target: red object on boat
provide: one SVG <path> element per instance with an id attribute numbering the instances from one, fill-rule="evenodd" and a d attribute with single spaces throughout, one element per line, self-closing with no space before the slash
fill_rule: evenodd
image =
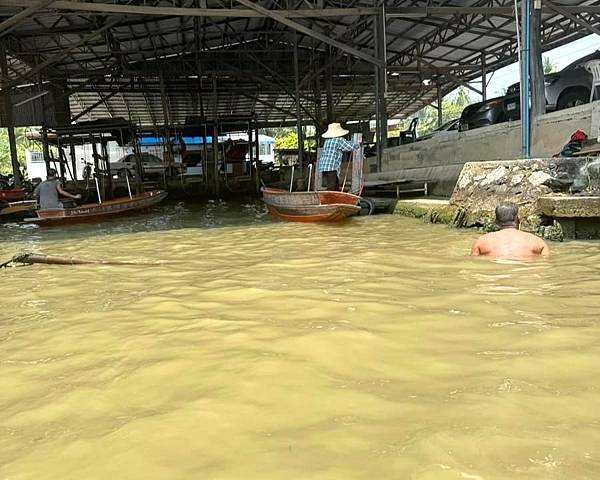
<path id="1" fill-rule="evenodd" d="M 23 200 L 26 196 L 27 192 L 25 188 L 14 188 L 16 189 L 4 190 L 0 190 L 0 201 L 11 202 Z"/>
<path id="2" fill-rule="evenodd" d="M 303 222 L 332 222 L 341 220 L 355 214 L 360 211 L 359 203 L 360 197 L 349 193 L 335 191 L 291 192 L 284 190 L 269 188 L 262 188 L 263 199 L 270 214 L 279 219 L 288 221 Z"/>
<path id="3" fill-rule="evenodd" d="M 571 136 L 570 141 L 573 142 L 582 142 L 586 141 L 588 137 L 586 133 L 580 130 L 576 130 Z"/>
<path id="4" fill-rule="evenodd" d="M 104 201 L 101 203 L 85 204 L 72 208 L 59 209 L 37 210 L 37 218 L 29 218 L 25 221 L 45 226 L 74 223 L 94 222 L 101 221 L 107 218 L 129 213 L 145 209 L 159 203 L 167 196 L 167 192 L 160 190 L 154 190 L 135 195 L 131 198 L 125 197 Z"/>

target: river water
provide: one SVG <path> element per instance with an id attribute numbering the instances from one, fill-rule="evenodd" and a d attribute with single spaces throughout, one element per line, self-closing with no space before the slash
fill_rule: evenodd
<path id="1" fill-rule="evenodd" d="M 551 259 L 509 263 L 466 256 L 477 234 L 393 216 L 362 217 L 337 225 L 308 225 L 270 222 L 258 204 L 213 203 L 203 206 L 168 205 L 150 214 L 93 226 L 76 226 L 62 230 L 5 226 L 0 229 L 1 260 L 21 251 L 154 262 L 152 266 L 30 266 L 0 270 L 0 479 L 368 479 L 596 479 L 600 477 L 600 395 L 598 379 L 600 374 L 600 253 L 597 243 L 575 242 L 554 245 Z"/>

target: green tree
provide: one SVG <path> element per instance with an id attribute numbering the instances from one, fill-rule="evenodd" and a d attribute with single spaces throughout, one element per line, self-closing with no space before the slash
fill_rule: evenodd
<path id="1" fill-rule="evenodd" d="M 11 162 L 9 138 L 7 129 L 0 129 L 0 173 L 7 174 L 12 173 L 12 166 Z M 18 161 L 21 165 L 25 165 L 26 162 L 25 157 L 25 153 L 28 143 L 26 136 L 26 128 L 16 128 L 15 131 Z"/>
<path id="2" fill-rule="evenodd" d="M 274 150 L 291 150 L 298 149 L 298 135 L 296 129 L 282 129 L 282 132 L 275 136 L 275 143 Z M 314 138 L 306 138 L 306 134 L 305 132 L 304 149 L 307 151 L 314 151 L 315 147 L 315 143 Z"/>
<path id="3" fill-rule="evenodd" d="M 417 112 L 416 114 L 400 123 L 397 131 L 391 131 L 388 135 L 389 137 L 398 136 L 399 132 L 407 129 L 412 118 L 418 117 L 419 121 L 417 125 L 417 134 L 421 136 L 433 130 L 438 127 L 438 109 L 430 105 Z M 461 115 L 463 109 L 467 106 L 472 103 L 468 90 L 464 87 L 459 87 L 456 95 L 451 98 L 444 98 L 442 101 L 442 124 L 457 118 Z"/>
<path id="4" fill-rule="evenodd" d="M 543 70 L 545 75 L 552 73 L 555 71 L 556 65 L 551 61 L 549 57 L 545 56 L 543 60 Z"/>
<path id="5" fill-rule="evenodd" d="M 298 148 L 298 133 L 294 131 L 290 131 L 282 135 L 281 134 L 275 137 L 275 141 L 274 150 L 289 150 Z"/>

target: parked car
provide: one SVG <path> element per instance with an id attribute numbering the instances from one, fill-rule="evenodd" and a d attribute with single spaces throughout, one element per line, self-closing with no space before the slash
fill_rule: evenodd
<path id="1" fill-rule="evenodd" d="M 563 69 L 559 72 L 548 74 L 544 76 L 545 87 L 546 105 L 547 111 L 561 110 L 589 102 L 592 83 L 592 74 L 585 69 L 585 65 L 589 60 L 600 59 L 600 50 L 591 54 L 578 59 Z M 516 83 L 508 87 L 507 91 L 507 95 L 520 95 L 520 83 Z M 518 115 L 513 114 L 512 118 L 520 118 L 520 110 Z M 516 107 L 520 109 L 518 102 Z"/>
<path id="2" fill-rule="evenodd" d="M 417 138 L 417 141 L 426 140 L 431 138 L 443 132 L 458 131 L 460 118 L 456 118 L 445 123 L 441 126 L 434 129 L 428 133 L 424 135 Z"/>
<path id="3" fill-rule="evenodd" d="M 464 108 L 459 121 L 459 131 L 464 131 L 505 122 L 508 118 L 507 111 L 507 107 L 511 105 L 514 101 L 519 102 L 519 95 L 510 95 L 503 97 L 498 97 L 481 102 L 475 103 Z"/>
<path id="4" fill-rule="evenodd" d="M 165 173 L 170 174 L 177 173 L 175 167 L 164 162 L 157 156 L 147 153 L 141 153 L 141 162 L 144 175 L 162 175 Z M 128 154 L 116 162 L 111 162 L 111 172 L 115 173 L 120 177 L 124 177 L 126 173 L 131 177 L 135 175 L 136 167 L 135 168 L 136 162 L 135 154 Z"/>

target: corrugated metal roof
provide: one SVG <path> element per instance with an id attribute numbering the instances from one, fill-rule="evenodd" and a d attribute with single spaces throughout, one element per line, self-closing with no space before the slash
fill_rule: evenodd
<path id="1" fill-rule="evenodd" d="M 304 120 L 313 122 L 326 116 L 329 78 L 331 100 L 337 119 L 365 120 L 374 116 L 374 66 L 304 34 L 295 34 L 291 29 L 269 18 L 150 16 L 85 12 L 50 7 L 37 11 L 6 35 L 10 79 L 17 84 L 37 82 L 40 75 L 26 76 L 28 71 L 39 71 L 44 79 L 61 84 L 65 82 L 72 91 L 69 98 L 72 117 L 89 120 L 105 117 L 124 117 L 145 125 L 184 122 L 187 116 L 255 116 L 262 122 L 291 122 L 296 116 L 293 53 L 294 37 L 298 39 L 302 116 Z M 405 117 L 437 99 L 436 83 L 446 93 L 461 83 L 480 76 L 482 60 L 490 71 L 514 62 L 516 58 L 515 21 L 512 14 L 504 12 L 496 15 L 451 15 L 429 14 L 418 18 L 388 17 L 386 24 L 388 79 L 387 103 L 389 115 Z M 294 21 L 370 55 L 374 48 L 372 16 L 355 16 L 294 18 Z M 542 33 L 543 49 L 547 50 L 584 36 L 588 32 L 571 19 L 544 8 Z M 419 7 L 510 7 L 514 2 L 506 0 L 425 1 L 404 0 L 385 3 L 388 8 Z M 98 1 L 87 4 L 129 6 L 225 8 L 219 0 Z M 323 0 L 319 2 L 288 2 L 289 8 L 340 8 L 373 7 L 371 2 Z M 20 10 L 20 3 L 12 0 L 0 0 L 0 16 L 7 18 Z M 561 0 L 561 6 L 600 6 L 600 0 Z M 577 14 L 595 27 L 600 25 L 600 14 Z M 273 0 L 261 0 L 258 4 L 271 9 L 281 8 Z"/>

